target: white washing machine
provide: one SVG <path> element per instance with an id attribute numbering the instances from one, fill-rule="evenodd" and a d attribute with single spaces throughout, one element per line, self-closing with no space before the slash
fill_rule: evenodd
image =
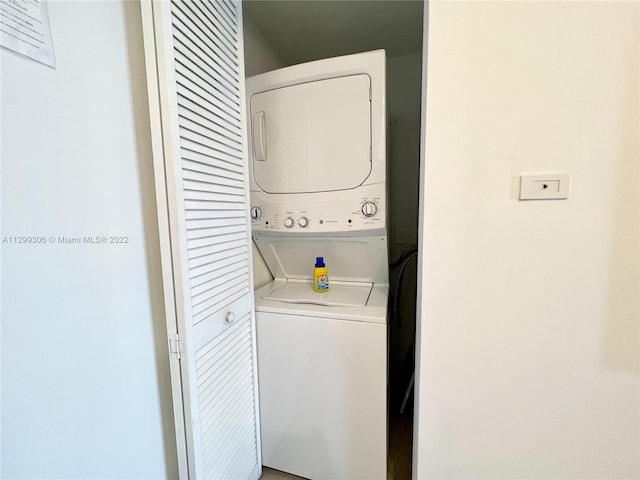
<path id="1" fill-rule="evenodd" d="M 386 203 L 386 151 L 385 54 L 383 50 L 311 62 L 267 73 L 247 79 L 247 109 L 251 120 L 250 145 L 252 236 L 275 280 L 255 292 L 259 385 L 263 465 L 312 479 L 386 479 L 387 433 L 387 321 L 388 275 Z M 315 293 L 312 282 L 314 262 L 317 256 L 323 256 L 329 273 L 329 293 Z"/>

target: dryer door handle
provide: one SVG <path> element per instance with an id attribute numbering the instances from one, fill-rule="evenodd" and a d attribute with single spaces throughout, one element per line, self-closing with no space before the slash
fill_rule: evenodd
<path id="1" fill-rule="evenodd" d="M 266 161 L 267 157 L 266 132 L 266 125 L 265 112 L 261 111 L 253 114 L 252 119 L 253 147 L 255 160 L 260 161 Z"/>

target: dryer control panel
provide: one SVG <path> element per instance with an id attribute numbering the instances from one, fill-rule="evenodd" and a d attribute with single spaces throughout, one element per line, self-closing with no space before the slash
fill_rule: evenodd
<path id="1" fill-rule="evenodd" d="M 261 194 L 263 192 L 251 192 L 251 216 L 252 230 L 255 234 L 266 233 L 287 233 L 304 234 L 337 233 L 352 235 L 358 231 L 375 233 L 386 231 L 386 197 L 384 184 L 376 184 L 357 188 L 357 197 L 350 191 L 295 195 L 290 194 L 278 196 Z"/>

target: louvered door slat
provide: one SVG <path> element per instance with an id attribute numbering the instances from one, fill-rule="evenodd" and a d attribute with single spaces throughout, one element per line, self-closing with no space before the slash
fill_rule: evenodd
<path id="1" fill-rule="evenodd" d="M 215 77 L 216 72 L 206 69 L 182 55 L 176 56 L 176 71 L 186 78 L 197 78 L 198 82 L 208 86 L 211 90 L 212 95 L 221 102 L 236 110 L 240 107 L 240 99 L 235 92 L 230 91 L 227 86 L 217 81 Z"/>
<path id="2" fill-rule="evenodd" d="M 198 297 L 192 307 L 192 320 L 194 325 L 217 313 L 220 309 L 218 304 L 225 303 L 230 303 L 238 298 L 247 291 L 246 283 L 248 279 L 247 274 L 242 275 L 228 279 L 224 285 L 224 290 L 202 298 Z M 220 283 L 215 286 L 220 286 Z"/>
<path id="3" fill-rule="evenodd" d="M 217 20 L 216 24 L 226 26 L 233 37 L 236 34 L 238 22 L 237 21 L 237 14 L 232 7 L 230 14 L 235 21 L 229 22 L 227 16 L 227 20 L 223 21 L 222 17 L 220 17 L 220 2 L 213 3 L 208 3 L 206 8 L 216 15 Z"/>
<path id="4" fill-rule="evenodd" d="M 223 51 L 207 39 L 202 39 L 194 30 L 182 29 L 174 24 L 176 27 L 174 31 L 174 37 L 176 41 L 176 45 L 184 48 L 184 54 L 194 58 L 197 57 L 210 60 L 211 64 L 220 69 L 221 73 L 231 76 L 235 74 L 235 69 L 233 64 L 229 64 L 227 53 Z M 233 83 L 225 77 L 220 77 L 220 81 L 229 85 L 233 92 L 235 89 Z"/>
<path id="5" fill-rule="evenodd" d="M 238 261 L 234 261 L 225 267 L 221 268 L 210 269 L 202 273 L 204 274 L 193 279 L 194 285 L 193 290 L 192 288 L 193 295 L 198 295 L 210 290 L 209 286 L 211 281 L 230 272 L 231 269 L 237 270 L 241 268 L 246 268 L 241 264 L 247 260 L 244 256 L 240 256 Z"/>
<path id="6" fill-rule="evenodd" d="M 203 473 L 205 478 L 235 479 L 243 472 L 252 472 L 251 467 L 257 448 L 257 440 L 255 436 L 255 426 L 256 418 L 245 413 L 252 410 L 251 396 L 246 394 L 253 389 L 253 373 L 242 352 L 248 352 L 252 339 L 250 316 L 245 316 L 227 333 L 220 334 L 221 339 L 205 346 L 198 351 L 196 361 L 198 376 L 208 371 L 215 364 L 213 375 L 218 375 L 217 379 L 211 379 L 209 385 L 199 389 L 198 399 L 200 403 L 202 416 L 201 420 L 203 444 Z M 244 341 L 241 348 L 225 349 L 226 342 L 235 337 Z M 222 412 L 206 407 L 221 402 L 227 408 Z M 233 400 L 240 397 L 240 401 Z"/>
<path id="7" fill-rule="evenodd" d="M 203 321 L 214 317 L 219 310 L 215 304 L 225 303 L 228 304 L 238 300 L 244 296 L 250 293 L 250 291 L 243 283 L 247 281 L 246 277 L 237 279 L 237 282 L 229 285 L 225 292 L 216 296 L 211 300 L 212 306 L 192 316 L 194 326 Z"/>
<path id="8" fill-rule="evenodd" d="M 214 219 L 210 215 L 203 218 L 195 219 L 187 219 L 186 224 L 188 230 L 200 230 L 209 228 L 213 228 L 222 227 L 226 225 L 232 225 L 241 224 L 241 220 L 235 216 L 231 215 L 227 216 L 223 215 L 216 215 Z"/>
<path id="9" fill-rule="evenodd" d="M 225 19 L 223 19 L 219 12 L 208 3 L 199 3 L 198 7 L 209 19 L 213 23 L 217 26 L 220 32 L 225 38 L 229 39 L 233 38 L 236 33 L 232 27 L 228 23 Z M 233 52 L 228 46 L 227 49 L 231 55 L 236 56 L 238 52 Z M 229 42 L 230 45 L 234 42 Z"/>
<path id="10" fill-rule="evenodd" d="M 207 457 L 210 458 L 209 469 L 212 471 L 229 471 L 231 476 L 236 467 L 236 463 L 232 455 L 237 455 L 239 447 L 247 434 L 252 430 L 252 419 L 241 419 L 235 424 L 226 429 L 221 429 L 221 431 L 217 432 L 220 437 L 225 437 L 228 441 L 216 443 L 209 448 Z"/>
<path id="11" fill-rule="evenodd" d="M 225 28 L 229 26 L 223 22 L 212 22 L 209 16 L 210 10 L 199 8 L 198 2 L 182 2 L 182 12 L 188 15 L 195 14 L 191 16 L 197 20 L 193 24 L 198 30 L 198 37 L 208 45 L 210 45 L 216 50 L 229 52 L 225 56 L 226 61 L 233 71 L 237 71 L 238 67 L 238 63 L 237 59 L 238 55 L 237 48 L 232 39 L 236 36 L 235 31 L 225 35 Z"/>
<path id="12" fill-rule="evenodd" d="M 218 149 L 215 145 L 198 143 L 196 138 L 187 130 L 181 129 L 182 139 L 181 145 L 183 150 L 189 150 L 186 154 L 187 158 L 191 160 L 197 157 L 200 162 L 213 166 L 220 165 L 230 168 L 236 167 L 239 171 L 242 167 L 242 159 L 234 155 L 229 155 Z"/>
<path id="13" fill-rule="evenodd" d="M 237 54 L 236 47 L 229 47 L 225 38 L 216 38 L 212 31 L 206 27 L 202 28 L 203 20 L 207 20 L 205 16 L 200 12 L 194 15 L 194 10 L 190 10 L 188 5 L 192 5 L 192 2 L 181 2 L 182 8 L 174 6 L 173 12 L 174 14 L 174 20 L 178 20 L 178 26 L 176 29 L 187 36 L 205 47 L 205 49 L 216 53 L 210 57 L 226 58 L 226 62 L 231 69 L 229 73 L 234 74 L 235 68 L 238 64 L 234 61 L 233 57 Z M 185 17 L 191 17 L 197 20 L 189 23 L 187 27 L 183 21 Z M 214 30 L 219 30 L 217 26 L 213 26 Z M 230 53 L 224 55 L 225 50 Z"/>
<path id="14" fill-rule="evenodd" d="M 237 32 L 236 27 L 235 29 L 236 22 L 229 23 L 228 17 L 225 16 L 220 13 L 219 5 L 209 3 L 201 4 L 199 6 L 201 10 L 210 15 L 209 19 L 215 24 L 221 35 L 232 38 L 236 36 Z M 233 63 L 236 63 L 237 53 L 234 49 L 232 43 L 224 43 L 223 47 L 232 60 Z"/>
<path id="15" fill-rule="evenodd" d="M 203 170 L 197 171 L 189 169 L 183 169 L 184 182 L 189 182 L 194 185 L 193 189 L 198 190 L 197 185 L 207 185 L 213 187 L 219 186 L 243 190 L 243 183 L 242 181 L 232 177 L 229 172 L 225 172 L 220 169 L 221 174 L 212 174 Z M 188 217 L 191 218 L 199 218 L 197 217 Z"/>
<path id="16" fill-rule="evenodd" d="M 225 102 L 217 98 L 208 90 L 206 85 L 200 85 L 193 80 L 199 80 L 195 77 L 190 77 L 184 74 L 180 71 L 176 71 L 176 78 L 179 86 L 178 93 L 180 97 L 195 99 L 202 105 L 209 110 L 209 115 L 219 122 L 223 122 L 228 127 L 234 126 L 234 118 L 233 114 L 239 112 L 226 110 L 229 108 Z"/>
<path id="17" fill-rule="evenodd" d="M 241 238 L 246 232 L 246 225 L 226 225 L 215 229 L 205 229 L 205 231 L 194 230 L 196 231 L 187 230 L 187 245 L 191 248 L 195 248 L 224 243 Z"/>
<path id="18" fill-rule="evenodd" d="M 225 135 L 221 135 L 217 130 L 216 125 L 208 120 L 201 117 L 194 117 L 194 114 L 182 116 L 181 115 L 183 127 L 189 130 L 195 131 L 202 135 L 207 137 L 237 152 L 239 146 L 237 142 Z"/>
<path id="19" fill-rule="evenodd" d="M 249 372 L 237 373 L 244 360 L 243 356 L 235 358 L 233 362 L 227 361 L 226 357 L 221 357 L 220 361 L 224 360 L 224 371 L 234 372 L 228 375 L 212 378 L 208 384 L 200 387 L 201 412 L 208 420 L 201 425 L 208 431 L 202 438 L 204 447 L 224 440 L 219 433 L 225 424 L 224 420 L 225 416 L 232 415 L 233 409 L 242 404 L 229 394 L 233 392 L 237 397 L 238 390 L 245 382 Z M 246 342 L 240 342 L 235 345 L 236 349 L 247 349 L 249 340 L 245 338 Z M 251 398 L 242 398 L 241 401 L 251 402 Z"/>
<path id="20" fill-rule="evenodd" d="M 191 281 L 193 286 L 198 286 L 200 281 L 207 275 L 212 275 L 217 270 L 227 266 L 247 262 L 247 258 L 245 252 L 238 249 L 227 249 L 227 250 L 220 252 L 216 255 L 211 255 L 206 259 L 208 262 L 201 266 L 195 265 L 192 271 Z M 199 273 L 195 274 L 196 269 L 201 269 Z M 208 265 L 210 268 L 206 268 Z"/>
<path id="21" fill-rule="evenodd" d="M 184 188 L 193 192 L 222 194 L 235 195 L 243 196 L 244 189 L 242 187 L 225 185 L 224 179 L 213 179 L 214 181 L 202 181 L 184 180 Z M 215 192 L 210 191 L 215 189 Z"/>
<path id="22" fill-rule="evenodd" d="M 248 277 L 246 269 L 245 271 L 231 273 L 220 277 L 214 282 L 212 282 L 212 288 L 201 293 L 192 295 L 192 307 L 194 320 L 199 318 L 204 319 L 204 313 L 215 313 L 219 308 L 219 298 L 223 298 L 233 289 L 233 285 L 237 285 L 240 289 L 245 287 L 242 284 Z M 219 287 L 223 285 L 227 287 L 224 292 L 220 292 Z"/>
<path id="23" fill-rule="evenodd" d="M 192 281 L 195 282 L 194 287 L 199 286 L 198 282 L 200 277 L 211 273 L 218 269 L 217 264 L 220 258 L 225 255 L 227 251 L 233 251 L 233 249 L 222 249 L 221 251 L 201 257 L 199 257 L 193 261 L 190 261 L 191 267 Z M 240 262 L 249 262 L 245 252 L 243 252 L 238 255 L 234 255 L 234 259 L 238 257 Z"/>
<path id="24" fill-rule="evenodd" d="M 234 164 L 241 163 L 242 159 L 237 157 L 234 149 L 222 143 L 210 132 L 203 126 L 198 126 L 194 128 L 194 126 L 191 122 L 186 121 L 180 131 L 182 137 L 201 146 L 213 149 L 218 153 L 214 155 L 222 159 L 222 158 L 229 159 L 228 161 Z M 202 148 L 196 150 L 202 152 Z"/>
<path id="25" fill-rule="evenodd" d="M 196 129 L 203 129 L 200 133 L 206 136 L 214 135 L 212 138 L 216 141 L 231 148 L 236 150 L 241 146 L 236 139 L 232 138 L 227 132 L 220 132 L 219 125 L 216 125 L 214 122 L 200 116 L 195 113 L 183 108 L 181 108 L 179 112 L 180 117 L 184 120 L 184 124 L 186 128 L 197 131 Z"/>
<path id="26" fill-rule="evenodd" d="M 197 200 L 191 201 L 185 201 L 185 205 L 187 209 L 195 211 L 211 211 L 213 212 L 221 210 L 227 211 L 230 210 L 244 210 L 245 206 L 245 203 L 240 201 L 236 202 L 223 201 L 217 202 L 212 202 Z"/>
<path id="27" fill-rule="evenodd" d="M 234 197 L 245 199 L 244 185 L 227 181 L 226 175 L 219 177 L 211 170 L 223 164 L 226 170 L 242 165 L 243 153 L 218 126 L 222 125 L 231 131 L 240 116 L 239 89 L 228 77 L 238 73 L 237 59 L 231 55 L 238 51 L 234 43 L 232 48 L 228 48 L 229 42 L 220 42 L 225 36 L 223 22 L 213 23 L 210 11 L 190 2 L 172 2 L 178 105 L 186 112 L 196 103 L 200 110 L 198 115 L 179 116 L 181 144 L 185 159 L 183 174 L 183 193 L 188 216 L 189 208 L 198 206 L 189 202 L 234 202 Z M 246 233 L 246 225 L 243 218 L 228 214 L 223 217 L 213 218 L 201 213 L 197 226 L 186 220 L 186 237 L 189 250 L 212 246 L 237 240 L 239 235 Z M 228 284 L 232 293 L 239 285 L 238 279 L 245 279 L 246 268 L 240 268 L 234 272 L 226 271 L 215 278 L 210 274 L 207 285 L 200 276 L 197 285 L 192 285 L 191 291 L 192 311 L 195 323 L 201 321 L 217 307 L 216 302 L 226 295 L 215 293 L 223 284 Z M 210 167 L 206 172 L 199 170 L 194 158 Z M 219 13 L 220 3 L 206 5 Z"/>
<path id="28" fill-rule="evenodd" d="M 227 375 L 231 375 L 231 369 L 227 368 L 231 358 L 238 358 L 240 350 L 236 349 L 236 345 L 247 340 L 247 338 L 242 329 L 232 329 L 229 334 L 225 336 L 224 341 L 215 347 L 199 352 L 198 362 L 203 366 L 199 369 L 197 382 L 201 393 L 200 398 L 200 402 L 203 409 L 207 409 L 207 403 L 204 399 L 205 392 L 210 384 L 208 380 L 212 378 L 223 379 Z M 213 403 L 215 407 L 224 407 L 224 401 L 217 401 Z M 232 394 L 232 389 L 225 389 L 223 398 Z M 219 386 L 225 382 L 215 382 Z M 216 397 L 210 397 L 211 400 Z"/>
<path id="29" fill-rule="evenodd" d="M 209 277 L 205 282 L 193 288 L 192 300 L 195 306 L 201 300 L 205 300 L 213 294 L 211 287 L 214 286 L 219 286 L 219 282 L 217 285 L 212 284 Z M 237 265 L 231 265 L 220 269 L 220 274 L 215 273 L 214 278 L 219 278 L 222 280 L 223 277 L 231 281 L 235 278 L 241 276 L 246 275 L 247 271 L 245 267 L 239 267 Z M 233 271 L 237 274 L 232 275 Z M 242 269 L 238 272 L 238 268 Z"/>
<path id="30" fill-rule="evenodd" d="M 229 223 L 219 227 L 214 228 L 196 229 L 187 229 L 187 239 L 191 245 L 196 245 L 195 241 L 204 241 L 203 244 L 214 243 L 219 243 L 222 238 L 226 238 L 226 235 L 230 235 L 239 233 L 241 234 L 246 231 L 245 225 L 237 224 L 234 225 L 231 221 Z"/>
<path id="31" fill-rule="evenodd" d="M 183 57 L 176 58 L 176 71 L 184 78 L 197 80 L 196 83 L 206 89 L 217 102 L 231 109 L 236 113 L 240 107 L 240 99 L 232 95 L 225 91 L 223 85 L 213 79 L 210 73 L 199 67 L 194 62 L 190 62 Z"/>
<path id="32" fill-rule="evenodd" d="M 197 63 L 188 57 L 181 53 L 177 53 L 175 58 L 176 64 L 176 69 L 181 71 L 183 74 L 188 71 L 192 72 L 196 75 L 200 77 L 216 90 L 216 96 L 225 96 L 231 103 L 240 104 L 240 99 L 236 90 L 235 92 L 227 82 L 220 82 L 216 75 L 216 71 L 210 68 Z"/>
<path id="33" fill-rule="evenodd" d="M 188 200 L 214 201 L 229 202 L 237 201 L 241 201 L 244 197 L 241 192 L 226 193 L 220 192 L 215 192 L 195 190 L 185 190 L 185 199 Z"/>
<path id="34" fill-rule="evenodd" d="M 258 479 L 260 470 L 255 349 L 255 325 L 252 303 L 251 243 L 248 209 L 248 194 L 241 5 L 240 1 L 202 0 L 159 0 L 152 3 L 152 23 L 156 46 L 152 53 L 156 62 L 157 85 L 150 84 L 160 98 L 164 157 L 163 166 L 166 178 L 173 282 L 175 286 L 175 311 L 180 335 L 184 340 L 184 351 L 180 364 L 184 404 L 184 421 L 175 425 L 185 427 L 189 478 L 197 479 Z"/>
<path id="35" fill-rule="evenodd" d="M 217 117 L 206 110 L 204 105 L 198 104 L 186 97 L 180 98 L 180 105 L 178 105 L 178 111 L 182 115 L 188 116 L 188 112 L 192 112 L 200 117 L 205 116 L 208 120 L 216 125 L 216 130 L 220 135 L 224 135 L 237 142 L 241 142 L 242 140 L 241 136 L 242 130 L 235 124 L 227 122 L 220 122 Z"/>
<path id="36" fill-rule="evenodd" d="M 223 418 L 229 414 L 229 410 L 235 405 L 240 405 L 235 399 L 240 397 L 239 392 L 243 389 L 248 376 L 251 374 L 247 372 L 243 376 L 237 375 L 232 378 L 232 381 L 225 385 L 224 389 L 227 394 L 223 400 L 220 396 L 212 395 L 205 397 L 203 395 L 202 411 L 207 417 L 207 421 L 202 423 L 203 429 L 207 430 L 207 434 L 203 436 L 203 444 L 211 444 L 214 431 L 213 426 L 220 423 Z M 250 401 L 250 399 L 245 400 Z"/>
<path id="37" fill-rule="evenodd" d="M 226 158 L 235 159 L 234 163 L 238 163 L 243 160 L 235 155 L 237 150 L 220 142 L 219 139 L 204 127 L 202 125 L 198 126 L 189 121 L 185 121 L 180 131 L 182 137 L 209 148 L 214 148 L 218 152 L 220 157 L 224 156 Z"/>
<path id="38" fill-rule="evenodd" d="M 218 277 L 227 273 L 233 269 L 237 270 L 244 267 L 242 265 L 247 259 L 243 254 L 235 257 L 225 266 L 220 268 L 216 264 L 215 268 L 204 271 L 204 273 L 192 279 L 193 289 L 192 287 L 193 294 L 198 294 L 207 290 L 207 287 L 210 281 Z"/>
<path id="39" fill-rule="evenodd" d="M 221 65 L 225 65 L 230 69 L 231 74 L 237 71 L 238 66 L 234 58 L 237 52 L 229 49 L 226 41 L 228 36 L 224 30 L 216 27 L 212 28 L 206 28 L 208 27 L 199 21 L 192 30 L 198 41 L 203 43 L 207 48 L 216 53 L 216 60 L 222 60 Z M 186 5 L 192 6 L 191 13 L 196 11 L 206 19 L 207 10 L 198 9 L 194 1 Z M 189 7 L 185 7 L 185 14 L 188 9 L 189 11 Z"/>
<path id="40" fill-rule="evenodd" d="M 234 178 L 234 175 L 242 175 L 242 168 L 236 164 L 231 162 L 227 162 L 225 163 L 212 161 L 211 156 L 185 148 L 181 148 L 181 154 L 183 161 L 183 168 L 186 170 L 198 170 L 204 173 L 211 171 L 207 167 L 224 171 L 219 175 L 223 177 Z"/>
<path id="41" fill-rule="evenodd" d="M 238 191 L 243 192 L 243 184 L 235 180 L 230 180 L 224 177 L 213 176 L 199 172 L 183 171 L 183 175 L 186 189 L 197 191 L 207 191 L 211 189 L 215 189 L 222 193 L 236 194 Z"/>
<path id="42" fill-rule="evenodd" d="M 250 450 L 245 447 L 236 454 L 243 457 L 240 457 L 244 460 L 240 462 L 236 462 L 236 469 L 231 472 L 231 478 L 244 479 L 249 478 L 251 472 L 246 466 L 248 461 L 252 454 Z"/>
<path id="43" fill-rule="evenodd" d="M 217 4 L 222 6 L 221 11 L 226 15 L 229 20 L 229 25 L 235 28 L 237 15 L 236 16 L 236 12 L 231 3 L 225 0 L 220 0 Z"/>
<path id="44" fill-rule="evenodd" d="M 185 109 L 198 115 L 214 123 L 221 129 L 217 130 L 221 135 L 225 135 L 237 141 L 241 141 L 242 130 L 236 125 L 228 122 L 222 123 L 220 121 L 201 105 L 194 102 L 188 98 L 183 96 L 180 100 L 180 104 L 178 106 L 180 112 Z"/>
<path id="45" fill-rule="evenodd" d="M 243 336 L 233 344 L 234 349 L 230 349 L 223 355 L 215 356 L 213 360 L 220 363 L 221 367 L 210 373 L 210 377 L 199 387 L 201 393 L 200 397 L 202 413 L 210 419 L 210 423 L 205 422 L 201 423 L 207 430 L 207 435 L 203 435 L 203 442 L 210 440 L 211 434 L 224 423 L 224 418 L 238 402 L 238 389 L 242 387 L 246 379 L 242 375 L 250 375 L 250 372 L 238 373 L 238 369 L 242 366 L 244 356 L 231 356 L 232 352 L 243 351 L 248 346 L 250 339 Z M 242 400 L 251 401 L 250 397 Z"/>
<path id="46" fill-rule="evenodd" d="M 246 256 L 246 251 L 245 251 L 241 241 L 240 241 L 210 249 L 209 248 L 191 252 L 194 256 L 188 260 L 189 264 L 189 270 L 193 278 L 215 267 L 216 263 L 226 256 L 235 256 L 237 255 Z M 201 255 L 196 256 L 199 252 Z"/>
<path id="47" fill-rule="evenodd" d="M 182 162 L 184 178 L 196 179 L 200 176 L 211 175 L 217 178 L 228 179 L 236 182 L 239 184 L 243 181 L 242 174 L 236 171 L 236 167 L 231 168 L 227 168 L 227 165 L 210 165 L 187 159 L 186 156 L 189 151 L 183 151 L 183 160 Z"/>
<path id="48" fill-rule="evenodd" d="M 214 255 L 218 255 L 224 252 L 237 248 L 245 248 L 243 243 L 244 239 L 239 239 L 239 240 L 216 245 L 208 245 L 199 249 L 194 249 L 189 252 L 189 271 L 194 274 L 196 273 L 196 269 L 200 267 L 204 268 L 212 261 L 210 260 Z M 246 253 L 246 249 L 242 251 Z"/>
<path id="49" fill-rule="evenodd" d="M 234 340 L 230 338 L 225 341 L 230 346 L 218 355 L 212 355 L 208 361 L 212 363 L 217 362 L 213 368 L 198 372 L 198 383 L 201 412 L 209 416 L 217 409 L 213 408 L 220 406 L 222 410 L 228 411 L 230 405 L 226 404 L 226 399 L 228 399 L 233 388 L 228 388 L 228 385 L 234 384 L 241 380 L 237 374 L 237 370 L 241 365 L 244 357 L 238 353 L 245 351 L 241 346 L 247 344 L 250 339 L 243 335 Z M 218 428 L 214 424 L 210 429 Z M 203 440 L 207 438 L 204 434 Z M 206 423 L 201 424 L 206 426 Z"/>
<path id="50" fill-rule="evenodd" d="M 226 281 L 231 281 L 235 278 L 245 274 L 249 271 L 247 268 L 243 266 L 232 265 L 221 269 L 217 269 L 213 277 L 206 282 L 192 288 L 192 301 L 196 304 L 200 298 L 205 299 L 214 292 L 214 289 Z"/>
<path id="51" fill-rule="evenodd" d="M 233 131 L 233 117 L 228 112 L 224 110 L 224 105 L 210 102 L 211 96 L 202 89 L 195 86 L 191 81 L 177 74 L 178 86 L 178 90 L 180 105 L 190 105 L 186 98 L 188 96 L 199 101 L 202 106 L 207 108 L 209 112 L 209 117 L 211 121 L 230 131 Z M 203 94 L 198 96 L 198 91 Z"/>
<path id="52" fill-rule="evenodd" d="M 228 248 L 233 243 L 240 240 L 244 240 L 245 234 L 248 232 L 238 231 L 238 232 L 215 236 L 213 237 L 207 237 L 203 239 L 195 239 L 187 241 L 187 246 L 190 250 L 194 249 L 199 250 L 193 254 L 198 254 L 202 252 L 199 248 L 213 249 L 217 247 L 224 248 Z"/>
<path id="53" fill-rule="evenodd" d="M 218 301 L 219 295 L 227 295 L 231 289 L 231 288 L 223 293 L 217 291 L 221 285 L 232 287 L 231 286 L 236 284 L 242 287 L 241 282 L 246 280 L 248 271 L 245 267 L 243 270 L 223 274 L 214 282 L 210 283 L 211 288 L 206 288 L 202 285 L 201 293 L 194 292 L 192 296 L 192 302 L 195 319 L 199 313 L 206 312 L 211 308 L 215 308 Z"/>
<path id="54" fill-rule="evenodd" d="M 215 270 L 213 270 L 197 277 L 191 279 L 192 289 L 193 296 L 207 291 L 209 289 L 210 282 L 216 279 L 234 271 L 240 271 L 245 268 L 242 264 L 247 260 L 242 256 L 241 256 L 229 262 L 226 266 L 220 267 L 216 266 Z"/>
<path id="55" fill-rule="evenodd" d="M 220 109 L 215 114 L 224 118 L 233 126 L 233 114 L 238 112 L 240 107 L 237 100 L 225 92 L 215 88 L 211 85 L 206 76 L 202 78 L 195 73 L 187 66 L 177 63 L 176 66 L 177 79 L 180 86 L 184 87 L 185 91 L 179 91 L 180 94 L 189 99 L 193 93 Z M 227 108 L 231 111 L 231 115 L 225 116 Z M 211 113 L 206 117 L 210 117 Z"/>
<path id="56" fill-rule="evenodd" d="M 244 437 L 251 429 L 252 418 L 239 419 L 231 425 L 225 421 L 226 416 L 238 417 L 240 412 L 245 411 L 250 406 L 250 402 L 241 402 L 232 405 L 230 409 L 216 421 L 212 422 L 213 425 L 222 425 L 225 427 L 213 429 L 211 434 L 203 443 L 203 448 L 208 454 L 210 468 L 218 471 L 229 470 L 231 466 L 224 463 L 230 463 L 229 457 L 237 453 L 239 445 L 237 445 L 238 439 Z"/>
<path id="57" fill-rule="evenodd" d="M 216 198 L 221 198 L 220 195 L 238 196 L 242 198 L 243 189 L 237 187 L 224 185 L 221 180 L 219 183 L 196 181 L 185 180 L 184 183 L 189 192 L 192 199 L 197 199 L 208 200 Z"/>
<path id="58" fill-rule="evenodd" d="M 233 409 L 238 408 L 245 411 L 247 407 L 246 402 L 250 403 L 252 399 L 242 397 L 241 393 L 250 377 L 250 373 L 247 372 L 242 374 L 238 374 L 233 377 L 231 382 L 224 384 L 225 391 L 231 392 L 223 399 L 215 391 L 208 397 L 202 397 L 205 402 L 201 409 L 203 414 L 207 419 L 202 425 L 204 430 L 207 432 L 202 438 L 203 444 L 203 448 L 214 445 L 216 441 L 222 441 L 219 431 L 214 426 L 226 423 L 224 418 L 234 414 Z M 240 402 L 236 401 L 236 397 L 243 400 Z"/>
<path id="59" fill-rule="evenodd" d="M 230 204 L 223 202 L 218 203 L 214 202 L 210 203 L 203 203 L 201 207 L 189 207 L 189 209 L 186 213 L 187 220 L 195 219 L 194 220 L 209 218 L 214 215 L 218 218 L 231 218 L 238 215 L 237 210 L 242 210 L 242 203 L 234 203 Z"/>
<path id="60" fill-rule="evenodd" d="M 230 425 L 224 420 L 228 416 L 233 417 L 246 410 L 250 405 L 251 401 L 247 399 L 241 402 L 231 402 L 228 409 L 210 422 L 211 428 L 206 438 L 203 438 L 203 449 L 211 453 L 215 452 L 221 457 L 216 460 L 220 463 L 224 456 L 229 454 L 228 448 L 234 448 L 233 443 L 234 437 L 241 433 L 238 429 L 245 425 L 250 428 L 252 418 L 242 419 L 237 423 Z M 236 376 L 241 386 L 247 379 L 247 377 Z M 211 464 L 215 464 L 216 459 L 212 455 L 208 455 L 211 460 Z"/>

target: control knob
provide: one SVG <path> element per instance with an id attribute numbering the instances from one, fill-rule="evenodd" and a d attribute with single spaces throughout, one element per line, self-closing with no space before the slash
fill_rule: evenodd
<path id="1" fill-rule="evenodd" d="M 256 206 L 251 208 L 250 215 L 252 219 L 256 220 L 260 218 L 262 214 L 262 212 L 261 208 Z"/>
<path id="2" fill-rule="evenodd" d="M 367 217 L 372 217 L 377 213 L 378 209 L 377 205 L 373 202 L 367 201 L 362 204 L 362 206 L 361 210 L 364 216 Z"/>
<path id="3" fill-rule="evenodd" d="M 291 217 L 287 217 L 284 221 L 284 226 L 287 228 L 292 228 L 294 225 L 294 219 Z"/>
<path id="4" fill-rule="evenodd" d="M 309 219 L 306 217 L 302 217 L 298 220 L 298 224 L 299 226 L 304 228 L 308 226 L 309 224 Z"/>

